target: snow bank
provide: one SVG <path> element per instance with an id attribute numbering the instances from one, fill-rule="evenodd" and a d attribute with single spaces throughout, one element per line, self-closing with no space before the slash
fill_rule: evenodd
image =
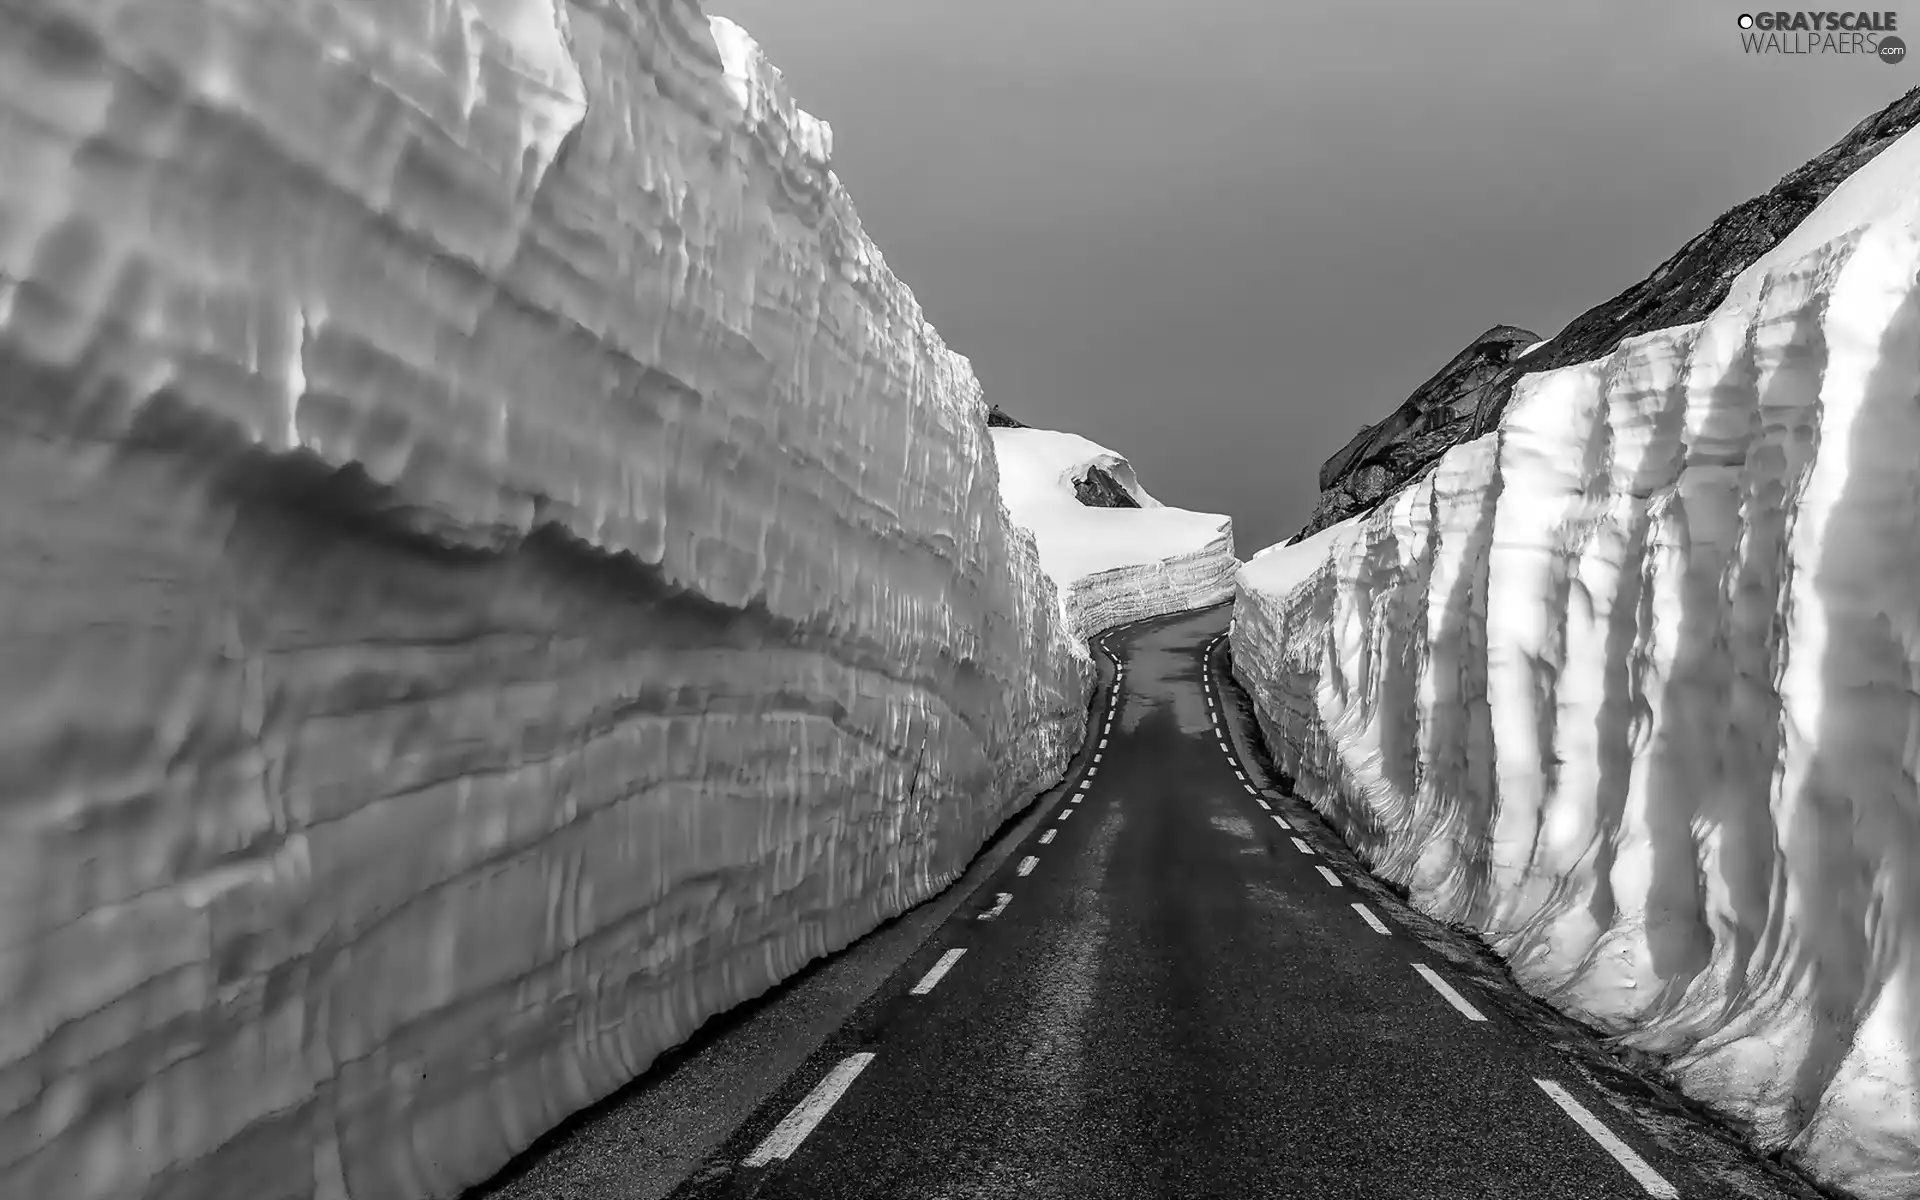
<path id="1" fill-rule="evenodd" d="M 0 600 L 0 1194 L 11 1197 L 359 1200 L 454 1195 L 569 1113 L 620 1086 L 698 1025 L 941 888 L 1082 741 L 1091 668 L 1065 627 L 1031 535 L 1007 522 L 977 382 L 883 263 L 827 164 L 827 128 L 798 111 L 745 35 L 674 0 L 598 5 L 532 0 L 112 0 L 0 7 Z"/>
<path id="2" fill-rule="evenodd" d="M 1235 558 L 1230 517 L 1168 508 L 1138 485 L 1131 463 L 1111 450 L 1074 434 L 1027 428 L 994 427 L 991 432 L 999 465 L 1002 496 L 1014 523 L 1033 532 L 1042 567 L 1054 583 L 1067 624 L 1082 641 L 1104 629 L 1163 614 L 1221 603 L 1234 595 Z M 1106 471 L 1142 507 L 1136 508 L 1089 507 L 1078 500 L 1073 486 L 1093 467 Z"/>
<path id="3" fill-rule="evenodd" d="M 1920 1195 L 1920 635 L 1920 137 L 1910 134 L 1840 186 L 1797 232 L 1735 282 L 1729 300 L 1706 321 L 1629 340 L 1603 360 L 1526 377 L 1498 431 L 1450 451 L 1433 472 L 1378 511 L 1253 558 L 1240 572 L 1233 659 L 1282 764 L 1381 876 L 1406 884 L 1423 910 L 1485 931 L 1528 990 L 1636 1048 L 1669 1057 L 1677 1083 L 1841 1191 L 1882 1200 Z"/>

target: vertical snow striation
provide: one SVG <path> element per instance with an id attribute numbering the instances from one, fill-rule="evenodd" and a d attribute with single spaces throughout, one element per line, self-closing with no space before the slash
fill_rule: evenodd
<path id="1" fill-rule="evenodd" d="M 40 1 L 0 16 L 0 739 L 0 1194 L 85 1200 L 364 1200 L 455 1195 L 568 1114 L 628 1081 L 701 1024 L 938 890 L 1081 743 L 1091 676 L 1030 533 L 1007 520 L 978 385 L 874 250 L 828 164 L 827 128 L 799 111 L 745 35 L 685 0 Z"/>
<path id="2" fill-rule="evenodd" d="M 1840 1191 L 1877 1200 L 1920 1194 L 1920 393 L 1920 139 L 1910 134 L 1840 186 L 1803 227 L 1736 281 L 1726 302 L 1705 321 L 1631 338 L 1603 359 L 1526 377 L 1496 432 L 1448 451 L 1435 470 L 1373 513 L 1257 556 L 1240 571 L 1233 660 L 1283 765 L 1381 876 L 1408 886 L 1424 911 L 1485 931 L 1527 989 L 1634 1047 L 1667 1057 L 1678 1084 Z"/>

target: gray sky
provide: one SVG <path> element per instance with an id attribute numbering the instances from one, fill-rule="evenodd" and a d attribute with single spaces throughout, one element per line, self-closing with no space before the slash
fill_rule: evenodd
<path id="1" fill-rule="evenodd" d="M 1294 532 L 1312 509 L 1318 465 L 1364 424 L 1382 417 L 1476 333 L 1502 322 L 1547 334 L 1645 274 L 1727 208 L 1763 190 L 1920 79 L 1920 55 L 1891 67 L 1868 57 L 1752 57 L 1741 52 L 1734 0 L 707 0 L 756 35 L 802 105 L 835 128 L 835 164 L 873 238 L 952 348 L 970 357 L 990 399 L 1031 424 L 1080 432 L 1130 457 L 1147 489 L 1170 505 L 1232 514 L 1241 558 Z M 1899 31 L 1920 46 L 1920 8 Z"/>

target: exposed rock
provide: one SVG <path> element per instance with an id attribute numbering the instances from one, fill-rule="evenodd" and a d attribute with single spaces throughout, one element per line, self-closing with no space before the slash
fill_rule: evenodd
<path id="1" fill-rule="evenodd" d="M 1386 419 L 1365 428 L 1322 466 L 1318 480 L 1323 494 L 1301 538 L 1372 505 L 1459 440 L 1458 431 L 1470 426 L 1487 389 L 1503 376 L 1510 363 L 1528 347 L 1542 341 L 1537 333 L 1501 324 L 1482 333 L 1418 388 Z"/>
<path id="2" fill-rule="evenodd" d="M 1725 299 L 1732 281 L 1800 224 L 1838 185 L 1920 121 L 1920 89 L 1915 89 L 1860 123 L 1832 147 L 1783 178 L 1771 191 L 1727 211 L 1641 282 L 1582 314 L 1547 342 L 1479 388 L 1472 417 L 1440 428 L 1429 422 L 1400 424 L 1420 391 L 1392 416 L 1366 431 L 1327 462 L 1321 474 L 1322 497 L 1306 527 L 1292 541 L 1298 541 L 1339 520 L 1364 511 L 1428 470 L 1450 447 L 1494 428 L 1520 376 L 1601 358 L 1629 337 L 1703 319 Z"/>
<path id="3" fill-rule="evenodd" d="M 1090 466 L 1084 475 L 1074 481 L 1074 493 L 1080 503 L 1090 507 L 1117 508 L 1140 508 L 1140 504 L 1114 477 L 1098 466 Z"/>
<path id="4" fill-rule="evenodd" d="M 1101 630 L 1173 611 L 1211 606 L 1232 597 L 1239 563 L 1234 552 L 1231 517 L 1166 506 L 1140 485 L 1131 463 L 1114 451 L 1077 434 L 1032 428 L 990 429 L 1003 499 L 1011 523 L 1032 535 L 1042 570 L 1052 579 L 1066 627 L 1084 641 Z"/>
<path id="5" fill-rule="evenodd" d="M 1404 888 L 1420 912 L 1481 934 L 1529 993 L 1593 1027 L 1725 1119 L 1757 1150 L 1804 1170 L 1833 1195 L 1872 1200 L 1920 1198 L 1920 682 L 1920 487 L 1920 130 L 1861 170 L 1730 286 L 1710 317 L 1634 337 L 1600 359 L 1522 378 L 1495 431 L 1447 450 L 1434 469 L 1369 513 L 1256 555 L 1239 571 L 1230 659 L 1280 767 L 1375 876 Z M 1723 1177 L 1693 1195 L 1755 1195 Z"/>
<path id="6" fill-rule="evenodd" d="M 1026 424 L 1009 415 L 997 405 L 990 405 L 987 423 L 989 427 L 1027 428 Z"/>

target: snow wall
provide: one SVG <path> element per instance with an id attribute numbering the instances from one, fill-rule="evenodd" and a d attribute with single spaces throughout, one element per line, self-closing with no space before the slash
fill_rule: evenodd
<path id="1" fill-rule="evenodd" d="M 1423 911 L 1482 930 L 1529 991 L 1630 1046 L 1668 1058 L 1674 1082 L 1838 1190 L 1879 1200 L 1920 1196 L 1920 431 L 1920 139 L 1910 133 L 1845 182 L 1780 245 L 1736 280 L 1727 301 L 1706 321 L 1629 340 L 1604 359 L 1526 377 L 1498 431 L 1450 451 L 1433 472 L 1373 513 L 1257 556 L 1241 570 L 1232 637 L 1235 667 L 1281 765 L 1379 875 L 1407 886 Z"/>
<path id="2" fill-rule="evenodd" d="M 939 890 L 1082 743 L 1092 664 L 1069 635 L 1031 535 L 1007 520 L 978 384 L 875 252 L 828 164 L 829 129 L 798 110 L 741 31 L 677 0 L 359 0 L 30 2 L 0 6 L 0 696 L 0 1194 L 7 1197 L 358 1200 L 454 1195 L 573 1111 L 621 1086 L 702 1023 Z"/>
<path id="3" fill-rule="evenodd" d="M 1166 507 L 1139 484 L 1129 460 L 1079 435 L 1032 428 L 992 427 L 1003 497 L 1014 522 L 1034 533 L 1042 567 L 1055 584 L 1065 622 L 1081 642 L 1104 629 L 1167 613 L 1219 604 L 1234 597 L 1236 569 L 1231 517 Z M 1094 467 L 1106 472 L 1139 504 L 1138 508 L 1089 507 L 1078 500 L 1073 485 Z"/>

